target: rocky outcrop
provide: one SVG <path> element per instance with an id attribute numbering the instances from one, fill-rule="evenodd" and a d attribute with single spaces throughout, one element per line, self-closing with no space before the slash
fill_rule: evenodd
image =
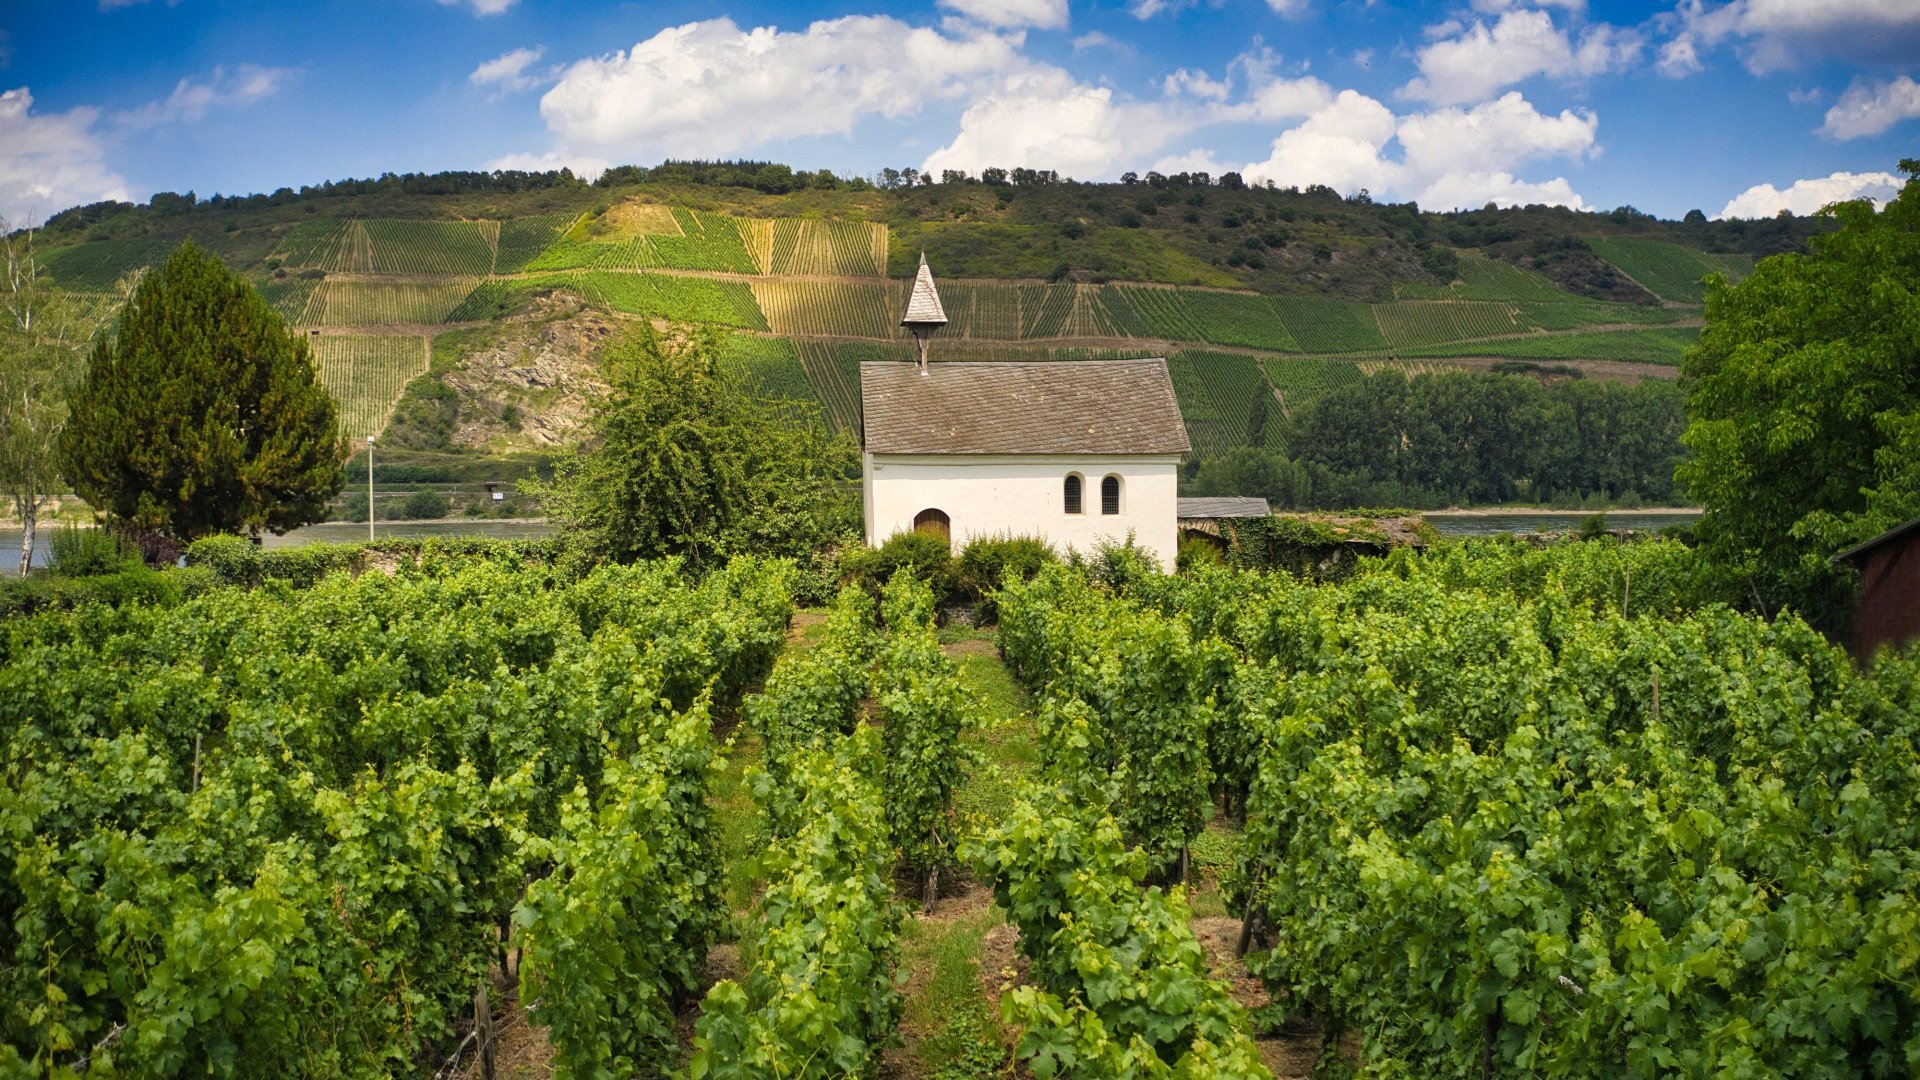
<path id="1" fill-rule="evenodd" d="M 440 378 L 458 397 L 457 421 L 450 439 L 453 448 L 498 451 L 547 449 L 577 442 L 589 415 L 592 398 L 605 389 L 596 357 L 602 345 L 620 331 L 617 321 L 567 292 L 538 297 L 523 311 L 481 331 Z"/>

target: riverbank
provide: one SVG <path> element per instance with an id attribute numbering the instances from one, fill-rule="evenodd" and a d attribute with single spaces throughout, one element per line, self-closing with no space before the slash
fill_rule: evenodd
<path id="1" fill-rule="evenodd" d="M 537 539 L 554 534 L 559 528 L 546 518 L 477 518 L 453 517 L 441 519 L 385 520 L 374 523 L 374 539 L 456 538 L 477 536 L 501 539 Z M 279 536 L 268 534 L 262 537 L 263 548 L 282 549 L 317 543 L 362 543 L 368 540 L 367 522 L 322 522 L 300 528 Z M 0 521 L 0 577 L 17 577 L 22 531 L 18 525 L 9 526 Z M 47 566 L 52 528 L 44 524 L 36 532 L 32 564 L 35 569 Z M 91 521 L 63 523 L 89 525 Z"/>
<path id="2" fill-rule="evenodd" d="M 1661 516 L 1701 516 L 1705 510 L 1697 507 L 1663 507 L 1615 508 L 1593 510 L 1547 507 L 1502 506 L 1482 508 L 1467 508 L 1451 507 L 1439 510 L 1420 511 L 1418 515 L 1426 517 L 1449 517 L 1472 516 L 1488 517 L 1511 516 L 1557 516 L 1590 517 L 1596 514 L 1608 516 L 1646 515 Z"/>

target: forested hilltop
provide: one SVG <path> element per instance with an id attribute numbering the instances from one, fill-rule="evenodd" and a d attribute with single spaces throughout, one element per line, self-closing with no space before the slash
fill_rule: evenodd
<path id="1" fill-rule="evenodd" d="M 141 271 L 190 238 L 244 274 L 311 343 L 350 436 L 382 435 L 400 453 L 384 464 L 414 476 L 503 477 L 575 439 L 598 380 L 597 344 L 628 320 L 706 328 L 765 393 L 817 404 L 840 430 L 858 432 L 857 363 L 911 354 L 896 324 L 909 268 L 927 254 L 953 320 L 935 345 L 941 360 L 1167 356 L 1199 463 L 1252 451 L 1304 470 L 1354 451 L 1299 445 L 1314 423 L 1299 414 L 1333 392 L 1363 397 L 1365 377 L 1496 370 L 1537 381 L 1672 379 L 1681 353 L 1697 338 L 1706 276 L 1743 277 L 1759 256 L 1799 249 L 1831 223 L 1821 217 L 1711 222 L 1697 211 L 1670 222 L 1624 207 L 1598 214 L 1544 206 L 1437 213 L 1331 190 L 1253 187 L 1234 174 L 1127 175 L 1120 183 L 1081 183 L 1023 168 L 928 177 L 906 169 L 853 179 L 760 163 L 672 163 L 613 168 L 590 184 L 564 171 L 388 175 L 239 197 L 157 193 L 146 204 L 100 203 L 54 214 L 34 239 L 49 280 L 106 327 Z M 1347 501 L 1394 490 L 1428 498 L 1645 496 L 1664 459 L 1643 475 L 1547 492 L 1526 466 L 1477 477 L 1460 491 L 1431 487 L 1428 475 L 1322 476 L 1321 489 Z M 1678 430 L 1677 394 L 1667 422 L 1616 401 L 1628 424 Z"/>

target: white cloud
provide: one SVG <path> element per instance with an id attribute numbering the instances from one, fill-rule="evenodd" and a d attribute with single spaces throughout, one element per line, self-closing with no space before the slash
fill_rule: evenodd
<path id="1" fill-rule="evenodd" d="M 1855 82 L 1826 113 L 1820 134 L 1841 140 L 1845 140 L 1881 134 L 1899 122 L 1920 116 L 1920 84 L 1910 77 L 1903 76 L 1875 87 Z"/>
<path id="2" fill-rule="evenodd" d="M 1201 100 L 1225 101 L 1230 93 L 1230 87 L 1223 81 L 1215 79 L 1205 72 L 1182 68 L 1169 75 L 1163 82 L 1163 92 L 1170 98 L 1183 96 Z"/>
<path id="3" fill-rule="evenodd" d="M 555 151 L 542 154 L 520 153 L 507 154 L 489 161 L 482 166 L 486 170 L 515 170 L 533 172 L 549 172 L 568 167 L 577 176 L 590 181 L 595 179 L 611 165 L 603 159 L 560 154 Z"/>
<path id="4" fill-rule="evenodd" d="M 1383 104 L 1347 89 L 1299 125 L 1275 138 L 1269 160 L 1248 165 L 1243 171 L 1249 179 L 1289 186 L 1323 184 L 1349 194 L 1364 187 L 1376 195 L 1392 191 L 1434 208 L 1476 207 L 1490 200 L 1504 205 L 1547 203 L 1583 208 L 1586 204 L 1563 177 L 1540 182 L 1517 179 L 1512 170 L 1525 163 L 1546 158 L 1582 159 L 1594 152 L 1598 120 L 1593 114 L 1568 110 L 1553 116 L 1540 113 L 1516 91 L 1469 109 L 1450 107 L 1397 117 Z M 1397 141 L 1401 154 L 1398 161 L 1387 156 L 1388 145 Z"/>
<path id="5" fill-rule="evenodd" d="M 1637 31 L 1606 24 L 1596 24 L 1586 28 L 1581 35 L 1573 56 L 1574 64 L 1571 75 L 1590 76 L 1625 70 L 1636 62 L 1646 43 L 1642 34 Z"/>
<path id="6" fill-rule="evenodd" d="M 72 206 L 105 200 L 131 200 L 125 181 L 107 167 L 103 145 L 94 127 L 100 111 L 83 106 L 58 114 L 35 113 L 30 89 L 22 87 L 0 93 L 0 216 L 13 226 L 36 225 L 50 214 Z"/>
<path id="7" fill-rule="evenodd" d="M 1564 206 L 1576 210 L 1588 209 L 1587 205 L 1564 177 L 1535 183 L 1518 180 L 1505 171 L 1484 172 L 1471 171 L 1451 173 L 1439 177 L 1414 195 L 1414 201 L 1428 208 L 1471 208 L 1483 206 L 1489 202 L 1505 207 L 1539 204 Z"/>
<path id="8" fill-rule="evenodd" d="M 1244 102 L 1231 111 L 1244 113 L 1246 118 L 1267 121 L 1292 120 L 1310 116 L 1332 104 L 1336 94 L 1328 84 L 1317 78 L 1305 77 L 1296 79 L 1272 79 L 1252 88 Z M 1236 118 L 1230 115 L 1222 118 Z"/>
<path id="9" fill-rule="evenodd" d="M 1529 0 L 1472 0 L 1471 6 L 1474 10 L 1486 14 L 1495 14 L 1519 8 L 1532 7 L 1546 8 L 1555 7 L 1578 13 L 1584 11 L 1586 7 L 1585 0 Z"/>
<path id="10" fill-rule="evenodd" d="M 1583 204 L 1564 178 L 1541 180 L 1522 175 L 1522 165 L 1552 158 L 1579 160 L 1594 152 L 1597 118 L 1584 110 L 1542 115 L 1516 91 L 1470 108 L 1445 106 L 1400 116 L 1378 100 L 1284 67 L 1272 50 L 1258 48 L 1232 60 L 1224 76 L 1183 68 L 1164 79 L 1155 98 L 1137 99 L 1024 56 L 1021 33 L 997 33 L 955 18 L 932 30 L 877 16 L 840 18 L 785 32 L 769 27 L 744 31 L 726 18 L 670 28 L 626 51 L 573 63 L 542 100 L 542 113 L 556 138 L 551 153 L 500 159 L 499 167 L 546 168 L 655 154 L 718 156 L 788 139 L 847 134 L 872 117 L 906 118 L 938 105 L 961 110 L 957 129 L 917 126 L 898 145 L 933 147 L 920 164 L 928 172 L 1006 167 L 1048 168 L 1078 179 L 1101 179 L 1150 161 L 1161 171 L 1240 172 L 1251 180 L 1415 195 L 1435 205 L 1478 205 L 1486 201 Z M 1266 159 L 1238 168 L 1192 138 L 1205 128 L 1229 123 L 1282 126 Z M 532 68 L 505 57 L 483 69 L 505 81 Z M 1566 43 L 1567 64 L 1582 64 L 1572 43 Z"/>
<path id="11" fill-rule="evenodd" d="M 1886 172 L 1854 173 L 1842 171 L 1825 177 L 1798 180 L 1783 191 L 1768 183 L 1753 186 L 1729 201 L 1716 217 L 1721 218 L 1761 218 L 1774 216 L 1783 209 L 1802 215 L 1810 214 L 1833 202 L 1864 198 L 1872 199 L 1876 206 L 1882 206 L 1899 192 L 1903 182 L 1900 177 Z"/>
<path id="12" fill-rule="evenodd" d="M 1754 73 L 1763 74 L 1796 66 L 1810 57 L 1834 57 L 1860 62 L 1910 63 L 1920 52 L 1920 4 L 1910 0 L 1738 0 L 1716 5 L 1704 0 L 1682 0 L 1669 22 L 1677 21 L 1684 33 L 1709 47 L 1731 42 L 1739 47 L 1743 62 Z"/>
<path id="13" fill-rule="evenodd" d="M 1198 5 L 1203 0 L 1128 0 L 1127 11 L 1137 19 L 1147 20 L 1164 13 L 1175 13 Z M 1223 0 L 1210 0 L 1213 6 L 1218 7 Z"/>
<path id="14" fill-rule="evenodd" d="M 1214 156 L 1212 152 L 1204 149 L 1194 149 L 1183 154 L 1163 157 L 1150 166 L 1150 170 L 1165 175 L 1183 173 L 1204 172 L 1216 177 L 1232 169 Z"/>
<path id="15" fill-rule="evenodd" d="M 290 69 L 241 64 L 230 75 L 224 67 L 216 67 L 205 81 L 182 78 L 168 96 L 139 107 L 116 114 L 115 121 L 128 128 L 148 128 L 176 122 L 198 122 L 212 108 L 236 107 L 250 104 L 277 93 L 295 73 Z"/>
<path id="16" fill-rule="evenodd" d="M 478 86 L 496 86 L 503 92 L 518 92 L 531 89 L 546 80 L 537 75 L 527 75 L 527 68 L 539 60 L 545 54 L 545 47 L 517 48 L 479 65 L 469 76 L 469 82 Z"/>
<path id="17" fill-rule="evenodd" d="M 778 139 L 850 133 L 857 122 L 871 116 L 913 116 L 928 101 L 967 98 L 1000 77 L 1034 67 L 1018 53 L 1019 38 L 966 29 L 948 33 L 913 26 L 887 16 L 852 16 L 814 23 L 798 33 L 763 27 L 744 32 L 727 17 L 664 29 L 627 51 L 574 62 L 541 100 L 542 117 L 565 146 L 613 149 L 625 154 L 728 154 Z"/>
<path id="18" fill-rule="evenodd" d="M 1421 74 L 1403 87 L 1400 96 L 1433 101 L 1443 105 L 1483 100 L 1503 87 L 1543 74 L 1563 78 L 1596 75 L 1625 67 L 1636 58 L 1644 43 L 1636 32 L 1602 24 L 1589 26 L 1575 45 L 1546 12 L 1535 10 L 1505 11 L 1491 27 L 1479 21 L 1456 36 L 1443 38 L 1419 49 L 1415 60 Z"/>
<path id="19" fill-rule="evenodd" d="M 1120 164 L 1141 160 L 1195 125 L 1192 117 L 1152 104 L 1118 99 L 1111 89 L 1080 84 L 1058 68 L 1038 68 L 1009 76 L 1002 85 L 976 98 L 963 114 L 957 136 L 926 159 L 922 170 L 936 173 L 944 169 L 978 170 L 994 166 L 1021 166 L 1055 170 L 1066 176 L 1085 179 L 1112 175 Z"/>
<path id="20" fill-rule="evenodd" d="M 1090 31 L 1072 38 L 1071 44 L 1074 50 L 1078 52 L 1099 48 L 1109 49 L 1121 55 L 1131 55 L 1135 52 L 1131 46 L 1099 31 Z"/>
<path id="21" fill-rule="evenodd" d="M 1284 18 L 1297 18 L 1305 15 L 1311 6 L 1313 0 L 1267 0 L 1269 9 Z"/>
<path id="22" fill-rule="evenodd" d="M 518 0 L 437 0 L 444 6 L 469 6 L 476 17 L 484 17 L 502 14 L 512 7 Z M 123 0 L 123 2 L 138 2 L 138 0 Z"/>
<path id="23" fill-rule="evenodd" d="M 1230 64 L 1230 74 L 1248 88 L 1240 101 L 1216 106 L 1208 117 L 1215 122 L 1245 120 L 1274 122 L 1297 120 L 1310 116 L 1332 104 L 1335 96 L 1333 89 L 1320 79 L 1310 76 L 1287 77 L 1275 73 L 1281 65 L 1281 57 L 1269 50 L 1261 49 L 1237 56 Z"/>
<path id="24" fill-rule="evenodd" d="M 1395 136 L 1397 124 L 1392 111 L 1377 101 L 1352 90 L 1344 90 L 1300 124 L 1275 138 L 1268 161 L 1249 164 L 1242 172 L 1251 181 L 1272 181 L 1281 186 L 1327 185 L 1348 193 L 1364 188 L 1380 193 L 1393 185 L 1400 168 L 1383 157 L 1384 146 Z"/>
<path id="25" fill-rule="evenodd" d="M 1704 67 L 1699 58 L 1696 44 L 1691 34 L 1682 33 L 1663 43 L 1658 51 L 1655 67 L 1660 74 L 1669 78 L 1680 78 L 1703 71 Z"/>
<path id="26" fill-rule="evenodd" d="M 1409 171 L 1419 177 L 1438 177 L 1462 165 L 1469 169 L 1499 171 L 1536 159 L 1562 157 L 1577 159 L 1589 153 L 1595 145 L 1598 120 L 1593 113 L 1564 110 L 1556 116 L 1542 115 L 1515 90 L 1467 111 L 1454 107 L 1408 116 L 1399 123 L 1397 132 Z"/>
<path id="27" fill-rule="evenodd" d="M 245 106 L 276 94 L 296 73 L 290 69 L 243 64 L 230 70 L 219 66 L 204 78 L 182 78 L 166 97 L 106 116 L 96 107 L 77 107 L 60 114 L 35 113 L 30 89 L 23 87 L 0 93 L 0 214 L 14 224 L 36 224 L 47 215 L 69 207 L 107 199 L 131 200 L 127 183 L 107 166 L 108 140 L 172 123 L 196 123 L 212 109 Z"/>
<path id="28" fill-rule="evenodd" d="M 1068 25 L 1069 17 L 1067 0 L 938 0 L 939 6 L 957 13 L 982 25 L 1006 28 L 1029 27 L 1044 29 L 1063 29 Z"/>

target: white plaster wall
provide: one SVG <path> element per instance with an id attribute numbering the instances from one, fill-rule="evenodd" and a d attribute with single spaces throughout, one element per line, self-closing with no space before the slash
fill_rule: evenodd
<path id="1" fill-rule="evenodd" d="M 915 456 L 866 454 L 863 485 L 867 543 L 878 546 L 894 533 L 912 529 L 914 518 L 924 509 L 937 508 L 949 514 L 953 545 L 956 552 L 974 537 L 998 534 L 1040 535 L 1059 548 L 1091 553 L 1100 541 L 1122 542 L 1131 529 L 1137 544 L 1155 554 L 1165 569 L 1173 569 L 1177 546 L 1177 456 L 1027 456 L 975 455 Z M 1121 513 L 1114 515 L 1101 514 L 1100 480 L 1110 473 L 1122 477 Z M 1083 513 L 1071 516 L 1064 511 L 1064 478 L 1072 471 L 1083 476 Z"/>

